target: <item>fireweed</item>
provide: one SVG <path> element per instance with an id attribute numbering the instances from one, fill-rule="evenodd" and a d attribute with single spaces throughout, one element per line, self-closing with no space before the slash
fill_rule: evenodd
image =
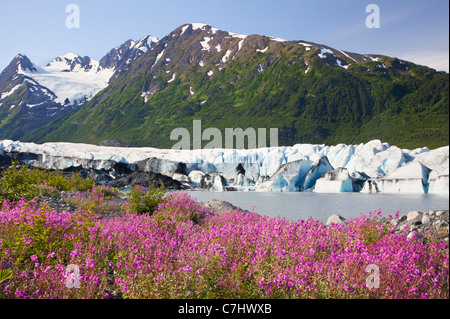
<path id="1" fill-rule="evenodd" d="M 79 210 L 84 211 L 92 211 L 98 213 L 105 212 L 111 209 L 113 204 L 109 203 L 107 200 L 113 197 L 118 195 L 118 190 L 105 186 L 96 186 L 84 192 L 76 192 L 73 194 L 69 195 L 63 200 L 67 203 L 74 206 Z"/>
<path id="2" fill-rule="evenodd" d="M 0 268 L 13 270 L 12 276 L 1 284 L 0 294 L 7 298 L 109 298 L 112 291 L 120 292 L 124 298 L 401 298 L 449 298 L 449 261 L 448 244 L 432 241 L 424 242 L 406 238 L 406 234 L 397 234 L 376 222 L 377 214 L 351 219 L 347 225 L 335 224 L 328 226 L 312 219 L 295 221 L 267 217 L 238 210 L 221 214 L 213 214 L 186 194 L 175 193 L 166 197 L 153 215 L 128 214 L 111 219 L 99 219 L 93 213 L 79 212 L 58 212 L 43 208 L 38 209 L 33 202 L 5 203 L 0 213 Z M 379 288 L 367 288 L 366 281 L 368 274 L 364 270 L 372 263 L 380 268 Z M 69 275 L 66 267 L 70 264 L 79 266 L 79 288 L 68 287 L 67 282 Z"/>
<path id="3" fill-rule="evenodd" d="M 100 276 L 107 263 L 106 259 L 102 261 L 101 254 L 98 250 L 102 231 L 101 226 L 96 217 L 92 214 L 80 211 L 72 213 L 52 211 L 44 205 L 39 207 L 35 202 L 20 201 L 16 203 L 3 202 L 3 209 L 0 213 L 0 263 L 1 267 L 13 270 L 12 277 L 3 285 L 1 293 L 10 298 L 92 298 L 99 297 L 99 289 L 107 282 L 107 276 Z M 81 289 L 68 289 L 66 285 L 66 266 L 70 264 L 79 264 L 81 269 Z"/>

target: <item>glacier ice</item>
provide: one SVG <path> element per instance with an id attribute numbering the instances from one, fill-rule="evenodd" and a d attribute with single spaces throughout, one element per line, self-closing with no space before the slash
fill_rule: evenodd
<path id="1" fill-rule="evenodd" d="M 119 163 L 128 169 L 163 174 L 183 182 L 189 182 L 197 187 L 218 191 L 223 190 L 228 186 L 259 191 L 304 191 L 309 190 L 317 192 L 349 192 L 422 193 L 449 193 L 449 146 L 431 150 L 425 147 L 412 150 L 403 149 L 375 140 L 357 145 L 338 144 L 333 146 L 306 144 L 297 144 L 292 146 L 269 147 L 249 150 L 241 149 L 215 149 L 181 150 L 146 148 L 125 148 L 73 143 L 49 143 L 39 144 L 8 140 L 0 140 L 0 154 L 13 155 L 20 155 L 22 161 L 30 165 L 36 165 L 49 169 L 68 169 L 72 167 L 80 167 L 108 171 L 114 169 Z M 236 170 L 239 165 L 240 173 Z"/>
<path id="2" fill-rule="evenodd" d="M 357 181 L 355 178 L 351 177 L 347 169 L 342 167 L 329 171 L 323 174 L 316 182 L 314 188 L 314 192 L 321 193 L 329 193 L 350 192 L 354 192 L 355 188 L 356 188 L 353 184 Z"/>
<path id="3" fill-rule="evenodd" d="M 301 189 L 305 190 L 313 188 L 317 180 L 325 173 L 329 171 L 333 170 L 333 168 L 329 162 L 327 157 L 325 156 L 324 156 L 318 160 L 311 169 L 308 173 L 304 182 Z"/>
<path id="4" fill-rule="evenodd" d="M 440 175 L 435 178 L 430 180 L 428 193 L 435 194 L 449 194 L 449 175 L 447 171 L 447 174 Z"/>
<path id="5" fill-rule="evenodd" d="M 378 191 L 386 193 L 396 193 L 400 192 L 405 193 L 428 193 L 429 185 L 429 175 L 432 169 L 430 169 L 419 162 L 410 162 L 391 172 L 382 178 L 377 183 Z"/>
<path id="6" fill-rule="evenodd" d="M 290 162 L 282 165 L 275 174 L 272 175 L 269 179 L 262 182 L 260 187 L 258 187 L 257 191 L 298 191 L 302 189 L 305 180 L 307 175 L 313 167 L 313 162 L 306 160 L 298 160 L 296 161 Z"/>
<path id="7" fill-rule="evenodd" d="M 70 53 L 59 57 L 52 61 L 46 67 L 38 67 L 36 72 L 28 70 L 21 70 L 18 72 L 35 80 L 41 85 L 51 90 L 57 97 L 56 102 L 64 104 L 66 98 L 73 104 L 78 104 L 84 102 L 85 98 L 89 101 L 93 96 L 106 87 L 110 79 L 114 73 L 114 69 L 99 69 L 99 61 L 89 59 L 87 66 L 83 66 L 81 60 L 84 60 L 81 56 Z"/>

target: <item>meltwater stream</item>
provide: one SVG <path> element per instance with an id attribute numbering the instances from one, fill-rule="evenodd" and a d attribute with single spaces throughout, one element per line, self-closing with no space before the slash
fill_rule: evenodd
<path id="1" fill-rule="evenodd" d="M 394 215 L 398 210 L 401 215 L 413 210 L 421 211 L 432 210 L 449 210 L 449 195 L 423 194 L 386 194 L 346 193 L 328 194 L 307 192 L 225 192 L 189 191 L 191 197 L 200 201 L 207 201 L 213 199 L 223 200 L 243 209 L 271 217 L 283 217 L 290 220 L 306 219 L 311 217 L 325 223 L 330 215 L 339 214 L 348 219 L 357 217 L 381 210 L 382 216 Z"/>

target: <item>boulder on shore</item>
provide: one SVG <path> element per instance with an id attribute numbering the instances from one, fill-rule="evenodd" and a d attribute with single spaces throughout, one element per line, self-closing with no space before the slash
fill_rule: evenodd
<path id="1" fill-rule="evenodd" d="M 220 214 L 222 213 L 239 210 L 243 212 L 249 212 L 246 210 L 241 209 L 226 201 L 214 199 L 203 203 L 206 208 L 211 209 L 216 213 Z"/>
<path id="2" fill-rule="evenodd" d="M 338 214 L 335 214 L 331 216 L 328 219 L 326 224 L 327 226 L 333 223 L 338 224 L 346 224 L 348 220 Z"/>

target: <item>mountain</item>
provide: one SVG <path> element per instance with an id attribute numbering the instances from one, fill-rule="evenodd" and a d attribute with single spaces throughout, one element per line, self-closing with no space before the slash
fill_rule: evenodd
<path id="1" fill-rule="evenodd" d="M 53 121 L 86 103 L 100 91 L 106 87 L 116 71 L 124 69 L 124 65 L 138 58 L 159 40 L 150 36 L 146 36 L 137 42 L 129 40 L 120 46 L 118 50 L 112 50 L 99 61 L 94 60 L 87 56 L 70 53 L 57 57 L 43 67 L 36 66 L 24 55 L 18 54 L 0 75 L 0 136 L 9 138 L 18 139 L 22 138 L 25 134 Z"/>
<path id="2" fill-rule="evenodd" d="M 109 51 L 99 62 L 99 67 L 102 69 L 108 69 L 121 70 L 125 69 L 133 61 L 134 61 L 149 50 L 149 49 L 160 40 L 154 37 L 149 35 L 144 37 L 136 42 L 130 39 L 125 42 L 121 45 Z"/>
<path id="3" fill-rule="evenodd" d="M 114 69 L 99 69 L 99 61 L 94 60 L 86 56 L 83 57 L 79 55 L 71 53 L 65 55 L 58 57 L 53 60 L 46 66 L 42 68 L 38 68 L 37 72 L 30 73 L 25 71 L 26 75 L 32 78 L 55 93 L 56 97 L 55 102 L 65 105 L 77 106 L 83 104 L 94 96 L 101 90 L 107 86 L 110 78 L 114 72 Z"/>
<path id="4" fill-rule="evenodd" d="M 37 73 L 39 69 L 25 56 L 19 53 L 0 75 L 0 135 L 5 135 L 13 139 L 21 138 L 26 133 L 40 127 L 44 124 L 67 113 L 70 109 L 70 106 L 61 105 L 54 101 L 58 98 L 51 90 L 42 85 L 29 75 Z"/>
<path id="5" fill-rule="evenodd" d="M 432 148 L 448 145 L 448 100 L 449 74 L 393 57 L 348 52 L 307 41 L 288 41 L 274 37 L 257 35 L 243 35 L 220 30 L 206 24 L 194 23 L 181 26 L 154 44 L 136 59 L 117 68 L 108 85 L 87 103 L 40 128 L 26 134 L 21 140 L 37 142 L 59 141 L 170 148 L 177 142 L 170 139 L 171 131 L 177 128 L 186 128 L 193 136 L 192 120 L 202 120 L 202 128 L 218 128 L 223 135 L 225 128 L 279 128 L 279 146 L 303 143 L 335 145 L 339 143 L 354 144 L 379 139 L 403 148 L 414 148 L 425 146 Z M 114 62 L 114 56 L 121 53 L 119 47 L 110 52 L 110 57 L 104 60 L 105 66 Z M 130 41 L 124 48 L 134 46 Z"/>

